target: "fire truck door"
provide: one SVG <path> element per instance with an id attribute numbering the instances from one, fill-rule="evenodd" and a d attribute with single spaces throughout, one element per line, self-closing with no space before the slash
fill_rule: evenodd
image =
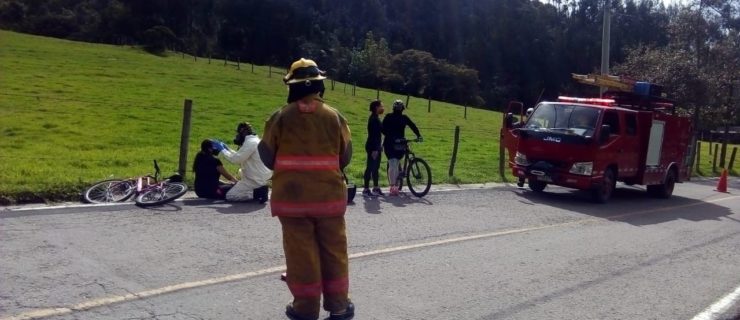
<path id="1" fill-rule="evenodd" d="M 506 157 L 510 163 L 514 161 L 518 140 L 518 135 L 514 134 L 514 130 L 520 128 L 524 122 L 524 106 L 522 102 L 515 101 L 511 101 L 508 105 L 503 117 L 503 122 L 500 136 L 502 153 L 507 152 L 509 157 L 503 156 L 502 159 Z"/>
<path id="2" fill-rule="evenodd" d="M 624 126 L 622 136 L 623 142 L 619 156 L 619 171 L 618 176 L 621 178 L 626 178 L 635 177 L 638 173 L 639 161 L 639 145 L 640 145 L 638 136 L 637 115 L 636 113 L 624 113 L 624 117 L 623 122 Z"/>

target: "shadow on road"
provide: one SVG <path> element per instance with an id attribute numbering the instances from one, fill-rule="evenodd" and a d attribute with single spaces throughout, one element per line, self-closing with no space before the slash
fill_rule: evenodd
<path id="1" fill-rule="evenodd" d="M 657 224 L 680 219 L 692 221 L 715 220 L 728 216 L 733 213 L 731 209 L 722 205 L 722 201 L 713 202 L 673 195 L 670 199 L 659 199 L 650 197 L 644 188 L 632 186 L 619 185 L 607 204 L 592 203 L 589 192 L 564 188 L 548 186 L 545 192 L 539 193 L 526 189 L 516 189 L 512 190 L 521 200 L 523 204 L 542 204 L 595 217 L 619 221 L 639 226 Z M 732 197 L 731 193 L 725 196 Z"/>

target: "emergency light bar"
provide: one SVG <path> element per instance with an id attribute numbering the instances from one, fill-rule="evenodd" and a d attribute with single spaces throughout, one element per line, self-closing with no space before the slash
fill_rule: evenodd
<path id="1" fill-rule="evenodd" d="M 560 96 L 559 95 L 558 100 L 564 102 L 570 102 L 581 103 L 594 104 L 606 106 L 610 106 L 616 102 L 614 99 L 592 98 L 582 98 L 574 97 Z"/>

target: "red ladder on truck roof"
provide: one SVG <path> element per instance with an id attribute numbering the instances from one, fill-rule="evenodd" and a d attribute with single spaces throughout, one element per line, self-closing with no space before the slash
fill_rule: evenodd
<path id="1" fill-rule="evenodd" d="M 666 98 L 662 86 L 652 83 L 634 80 L 629 78 L 612 75 L 588 74 L 588 75 L 572 73 L 573 79 L 580 83 L 607 88 L 602 98 L 615 100 L 614 106 L 632 109 L 657 111 L 670 110 L 674 109 L 674 101 Z"/>

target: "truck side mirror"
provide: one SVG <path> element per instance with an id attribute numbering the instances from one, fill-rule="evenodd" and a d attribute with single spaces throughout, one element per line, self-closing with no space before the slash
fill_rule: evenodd
<path id="1" fill-rule="evenodd" d="M 599 138 L 600 143 L 604 143 L 604 142 L 608 141 L 609 138 L 611 134 L 611 129 L 610 125 L 606 124 L 605 124 L 601 126 L 601 128 Z"/>
<path id="2" fill-rule="evenodd" d="M 509 129 L 513 127 L 513 119 L 514 117 L 512 113 L 507 113 L 504 119 L 504 126 Z"/>

